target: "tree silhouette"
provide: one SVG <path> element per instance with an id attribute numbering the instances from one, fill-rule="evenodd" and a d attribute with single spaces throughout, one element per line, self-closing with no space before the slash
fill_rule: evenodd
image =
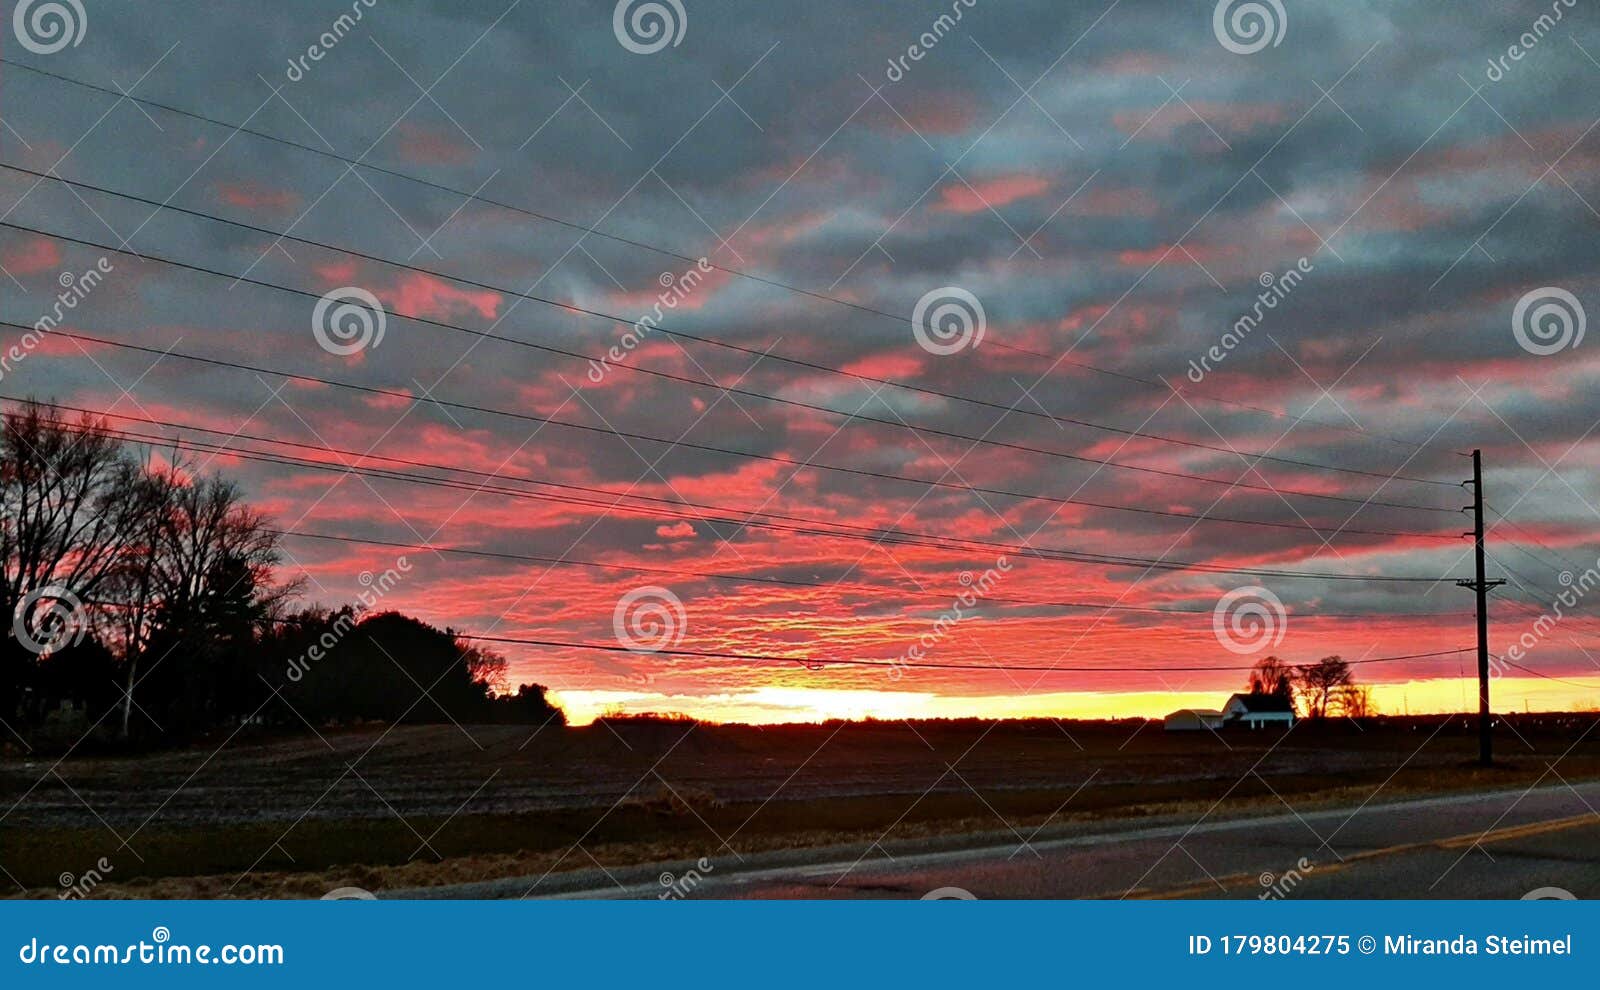
<path id="1" fill-rule="evenodd" d="M 52 710 L 78 711 L 77 702 L 95 705 L 104 716 L 120 707 L 122 738 L 131 736 L 133 712 L 143 712 L 151 729 L 171 740 L 260 715 L 269 701 L 288 702 L 270 716 L 291 725 L 310 720 L 562 722 L 541 685 L 525 684 L 509 696 L 505 656 L 392 610 L 367 617 L 352 606 L 287 613 L 300 584 L 277 582 L 280 537 L 234 483 L 218 474 L 197 475 L 172 452 L 160 465 L 151 447 L 130 447 L 102 418 L 71 418 L 49 404 L 29 401 L 0 420 L 0 611 L 10 634 L 0 641 L 0 719 L 40 727 Z M 74 622 L 72 642 L 52 643 L 31 628 L 24 639 L 9 618 L 38 600 L 48 634 Z"/>
<path id="2" fill-rule="evenodd" d="M 1274 655 L 1269 655 L 1258 662 L 1249 674 L 1247 689 L 1249 693 L 1274 696 L 1293 701 L 1294 670 Z"/>
<path id="3" fill-rule="evenodd" d="M 1377 707 L 1372 697 L 1371 686 L 1348 683 L 1336 690 L 1333 701 L 1337 704 L 1340 713 L 1350 718 L 1366 718 L 1378 714 Z"/>
<path id="4" fill-rule="evenodd" d="M 1340 690 L 1352 684 L 1353 680 L 1350 665 L 1337 655 L 1330 655 L 1299 669 L 1298 677 L 1299 685 L 1304 696 L 1308 717 L 1321 718 L 1326 716 L 1331 701 Z"/>
<path id="5" fill-rule="evenodd" d="M 0 421 L 0 617 L 7 632 L 0 642 L 0 713 L 20 713 L 27 688 L 46 685 L 35 676 L 55 644 L 40 653 L 35 630 L 27 629 L 27 603 L 46 593 L 63 608 L 54 618 L 87 626 L 94 615 L 89 608 L 96 597 L 113 589 L 123 575 L 145 557 L 150 523 L 158 510 L 140 467 L 102 420 L 85 415 L 73 420 L 51 405 L 30 401 Z M 20 623 L 32 643 L 16 635 Z"/>

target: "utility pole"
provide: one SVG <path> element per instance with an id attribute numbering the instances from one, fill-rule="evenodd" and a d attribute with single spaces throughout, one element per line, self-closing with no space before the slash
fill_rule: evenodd
<path id="1" fill-rule="evenodd" d="M 1487 581 L 1485 570 L 1485 535 L 1481 451 L 1476 449 L 1472 452 L 1473 476 L 1470 482 L 1474 493 L 1474 503 L 1470 508 L 1474 511 L 1475 581 L 1456 581 L 1459 586 L 1471 588 L 1476 592 L 1476 612 L 1479 690 L 1479 764 L 1485 766 L 1492 765 L 1491 717 L 1489 695 L 1489 668 L 1487 596 L 1489 588 L 1505 584 L 1503 580 Z"/>

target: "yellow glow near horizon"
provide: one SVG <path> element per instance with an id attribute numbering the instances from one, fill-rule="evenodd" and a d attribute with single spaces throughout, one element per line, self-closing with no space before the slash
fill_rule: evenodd
<path id="1" fill-rule="evenodd" d="M 1230 693 L 1226 690 L 1169 692 L 1059 692 L 1022 695 L 944 695 L 927 692 L 764 687 L 746 691 L 708 695 L 670 695 L 646 691 L 571 690 L 551 692 L 551 699 L 563 708 L 571 725 L 585 725 L 610 710 L 629 714 L 676 713 L 713 723 L 744 722 L 759 724 L 809 723 L 831 719 L 1004 718 L 1050 717 L 1068 719 L 1159 718 L 1181 708 L 1220 708 Z M 1573 677 L 1570 684 L 1535 678 L 1497 678 L 1490 687 L 1496 712 L 1600 710 L 1600 676 Z M 1369 685 L 1380 714 L 1432 714 L 1476 711 L 1477 685 L 1473 678 L 1441 678 Z"/>

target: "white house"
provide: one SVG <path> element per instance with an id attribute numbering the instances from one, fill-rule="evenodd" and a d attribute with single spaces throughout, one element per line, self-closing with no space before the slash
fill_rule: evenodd
<path id="1" fill-rule="evenodd" d="M 1290 727 L 1294 722 L 1294 712 L 1291 700 L 1280 695 L 1266 694 L 1248 694 L 1236 693 L 1229 698 L 1223 709 L 1227 724 L 1238 724 L 1253 729 L 1275 726 Z"/>
<path id="2" fill-rule="evenodd" d="M 1169 714 L 1164 721 L 1165 731 L 1184 731 L 1217 730 L 1235 726 L 1253 729 L 1275 726 L 1290 727 L 1294 721 L 1293 707 L 1289 699 L 1277 695 L 1236 693 L 1230 697 L 1221 711 L 1198 709 L 1182 709 Z"/>

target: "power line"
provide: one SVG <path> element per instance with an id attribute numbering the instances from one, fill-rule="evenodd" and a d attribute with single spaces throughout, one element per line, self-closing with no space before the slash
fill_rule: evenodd
<path id="1" fill-rule="evenodd" d="M 904 589 L 887 586 L 822 582 L 698 571 L 647 565 L 604 563 L 568 557 L 553 557 L 506 552 L 378 540 L 296 530 L 274 529 L 274 533 L 289 537 L 424 552 L 604 569 L 746 583 L 758 583 L 825 590 L 905 593 Z M 1211 614 L 1213 608 L 1185 608 L 1017 598 L 984 594 L 981 602 L 1020 606 L 1167 614 Z M 1417 618 L 1450 617 L 1471 613 L 1426 612 L 1422 613 L 1391 612 L 1387 613 L 1297 612 L 1291 615 L 1308 618 Z M 928 600 L 948 604 L 949 598 Z"/>
<path id="2" fill-rule="evenodd" d="M 615 365 L 640 374 L 805 409 L 843 418 L 847 422 L 865 422 L 937 437 L 1045 456 L 1067 461 L 1197 483 L 1307 497 L 1333 498 L 1319 493 L 1242 482 L 1098 458 L 924 426 L 912 426 L 903 420 L 846 412 L 828 407 L 697 379 L 668 372 L 628 365 Z M 316 300 L 324 298 L 321 294 L 155 255 L 0 220 L 0 228 L 6 228 L 212 276 Z M 424 325 L 578 360 L 595 361 L 590 355 L 415 315 L 396 313 L 396 317 Z M 1420 506 L 1345 497 L 1341 501 L 1449 511 L 1432 506 Z"/>
<path id="3" fill-rule="evenodd" d="M 766 654 L 669 648 L 642 650 L 622 645 L 524 637 L 469 634 L 450 630 L 450 635 L 457 640 L 631 654 L 640 658 L 651 656 L 686 657 L 703 659 L 800 665 L 814 671 L 833 666 L 938 669 L 982 671 L 1064 673 L 1127 672 L 1235 672 L 1256 670 L 1256 666 L 1075 666 L 1008 664 L 944 663 L 897 660 L 886 661 L 849 658 L 820 659 Z M 1468 648 L 1346 660 L 1348 666 L 1364 665 L 1443 657 L 1473 651 Z M 276 626 L 315 626 L 316 620 L 288 617 L 263 617 L 257 621 Z M 112 608 L 129 608 L 126 603 L 92 600 L 84 604 Z"/>
<path id="4" fill-rule="evenodd" d="M 827 590 L 851 591 L 900 592 L 904 590 L 886 586 L 803 581 L 799 580 L 700 572 L 646 565 L 600 563 L 567 557 L 551 557 L 474 549 L 378 540 L 296 530 L 277 529 L 272 531 L 283 536 L 424 552 L 515 560 L 678 576 L 771 584 Z M 1129 605 L 1003 597 L 984 594 L 982 602 L 1023 606 L 1167 614 L 1210 614 L 1213 609 Z M 1322 612 L 1297 612 L 1292 615 L 1308 618 L 1417 618 L 1450 617 L 1467 613 L 1426 612 L 1422 613 Z M 929 599 L 947 604 L 948 599 Z"/>
<path id="5" fill-rule="evenodd" d="M 1490 594 L 1498 601 L 1515 608 L 1525 615 L 1530 616 L 1537 620 L 1545 617 L 1547 613 L 1543 607 L 1516 599 L 1504 594 L 1491 590 Z M 1559 617 L 1559 621 L 1580 623 L 1600 621 L 1600 617 L 1575 614 L 1564 614 Z M 1593 636 L 1598 631 L 1592 627 L 1587 630 L 1577 630 L 1581 633 L 1586 632 Z M 1576 640 L 1572 640 L 1573 644 L 1581 646 Z"/>
<path id="6" fill-rule="evenodd" d="M 1543 679 L 1566 685 L 1592 690 L 1600 686 L 1592 684 L 1583 684 L 1573 681 L 1567 680 L 1547 674 L 1497 655 L 1497 659 L 1501 663 Z"/>
<path id="7" fill-rule="evenodd" d="M 1513 521 L 1504 513 L 1486 502 L 1486 506 L 1508 527 L 1521 534 L 1527 539 L 1541 547 L 1576 572 L 1583 570 L 1583 567 L 1574 563 L 1562 553 L 1551 547 L 1535 535 Z M 1512 546 L 1531 558 L 1536 560 L 1555 571 L 1559 572 L 1567 568 L 1555 564 L 1515 542 L 1507 540 Z"/>
<path id="8" fill-rule="evenodd" d="M 54 401 L 49 404 L 58 409 L 131 422 L 145 423 L 176 430 L 187 430 L 255 442 L 312 450 L 337 456 L 386 461 L 406 466 L 465 474 L 500 481 L 511 480 L 617 498 L 629 498 L 675 506 L 681 506 L 753 516 L 764 516 L 819 525 L 831 525 L 854 529 L 866 529 L 846 524 L 764 511 L 721 506 L 682 499 L 672 499 L 529 477 L 503 471 L 486 472 L 462 467 L 288 440 L 247 433 L 240 430 L 220 430 L 192 424 L 70 405 Z M 1164 510 L 1064 497 L 1015 494 L 1021 498 L 1204 522 L 1286 529 L 1318 533 L 1315 527 L 1300 523 L 1285 523 Z M 1340 532 L 1349 534 L 1456 541 L 1457 536 L 1415 532 L 1345 528 Z M 0 394 L 0 400 L 26 402 L 23 397 Z"/>
<path id="9" fill-rule="evenodd" d="M 1183 672 L 1237 672 L 1254 670 L 1255 666 L 1075 666 L 1012 664 L 940 663 L 922 661 L 885 661 L 845 658 L 822 659 L 751 653 L 695 650 L 676 648 L 642 651 L 616 644 L 504 636 L 474 635 L 457 633 L 455 637 L 469 641 L 631 654 L 642 659 L 651 656 L 683 657 L 701 659 L 802 665 L 810 670 L 820 670 L 832 666 L 934 669 L 981 671 L 1061 673 L 1131 672 L 1152 673 Z M 1468 649 L 1449 650 L 1360 659 L 1345 661 L 1351 666 L 1443 657 L 1472 651 Z M 291 623 L 295 620 L 281 619 L 273 623 Z"/>
<path id="10" fill-rule="evenodd" d="M 1553 592 L 1547 587 L 1514 569 L 1499 557 L 1491 555 L 1491 559 L 1515 580 L 1518 590 L 1524 594 L 1539 600 L 1537 605 L 1522 602 L 1505 595 L 1495 595 L 1498 599 L 1523 609 L 1529 614 L 1540 617 L 1561 598 L 1561 594 Z M 1557 573 L 1558 582 L 1564 575 L 1568 581 L 1578 580 L 1580 574 L 1590 569 L 1577 564 L 1513 522 L 1503 512 L 1486 504 L 1504 524 L 1538 544 L 1570 568 L 1554 563 L 1513 540 L 1503 541 L 1533 560 Z M 1588 622 L 1600 622 L 1600 616 L 1570 612 L 1561 614 L 1561 621 Z"/>
<path id="11" fill-rule="evenodd" d="M 1538 582 L 1512 568 L 1497 556 L 1489 555 L 1492 560 L 1503 570 L 1514 579 L 1519 590 L 1526 594 L 1539 596 L 1549 602 L 1553 602 L 1561 597 L 1558 593 L 1553 593 Z M 1579 619 L 1594 618 L 1590 616 L 1574 615 L 1568 617 Z"/>
<path id="12" fill-rule="evenodd" d="M 1546 613 L 1546 609 L 1542 605 L 1513 598 L 1506 594 L 1491 589 L 1490 595 L 1497 600 L 1513 607 L 1525 614 L 1536 618 L 1543 617 Z M 1559 620 L 1563 622 L 1591 622 L 1600 621 L 1600 617 L 1570 613 L 1559 616 Z"/>
<path id="13" fill-rule="evenodd" d="M 789 465 L 799 469 L 811 469 L 961 491 L 1023 498 L 1040 497 L 979 486 L 919 478 L 750 451 L 745 451 L 679 439 L 672 439 L 515 411 L 467 403 L 431 396 L 424 401 L 407 391 L 285 371 L 192 354 L 176 349 L 161 349 L 81 333 L 53 330 L 47 332 L 71 339 L 182 360 L 399 399 L 418 406 L 427 404 L 639 441 Z M 1365 506 L 1369 505 L 1456 515 L 1456 511 L 1437 507 L 1253 485 L 1239 481 L 1235 487 Z M 24 325 L 0 321 L 0 325 L 27 332 L 42 332 Z"/>
<path id="14" fill-rule="evenodd" d="M 476 641 L 633 654 L 637 656 L 652 655 L 680 656 L 705 659 L 767 662 L 800 664 L 812 670 L 839 665 L 874 667 L 1020 672 L 1064 673 L 1123 672 L 1160 673 L 1171 672 L 1236 672 L 1253 670 L 1254 666 L 1139 666 L 1067 667 L 1044 665 L 1004 664 L 940 663 L 909 661 L 878 661 L 855 659 L 818 659 L 755 654 L 675 649 L 662 649 L 643 654 L 624 646 L 558 640 L 464 635 L 460 638 Z M 1454 655 L 1472 651 L 1459 649 L 1346 661 L 1350 665 L 1383 663 Z"/>
<path id="15" fill-rule="evenodd" d="M 1207 563 L 1091 553 L 1069 549 L 1008 544 L 968 539 L 954 539 L 930 534 L 898 530 L 870 531 L 866 534 L 821 530 L 764 522 L 757 523 L 673 515 L 668 511 L 651 511 L 655 517 L 682 518 L 703 522 L 720 522 L 731 526 L 752 525 L 784 532 L 882 544 L 914 546 L 955 552 L 994 551 L 1035 559 L 1176 572 L 1239 574 L 1269 578 L 1404 583 L 1435 583 L 1439 578 L 1316 572 L 1234 567 Z M 275 454 L 247 452 L 200 442 L 107 431 L 119 436 L 130 436 L 138 440 L 222 454 L 249 460 L 407 482 L 473 493 L 487 493 L 581 505 L 609 510 L 615 505 L 563 497 L 364 468 L 340 466 Z M 67 429 L 82 429 L 70 424 L 62 424 Z"/>
<path id="16" fill-rule="evenodd" d="M 469 191 L 359 159 L 346 158 L 329 149 L 323 149 L 172 105 L 114 90 L 76 78 L 0 57 L 0 63 L 127 101 L 193 119 L 343 163 L 351 168 L 358 168 L 401 179 L 450 194 L 625 245 L 657 253 L 685 263 L 698 263 L 703 260 L 709 267 L 726 274 L 913 326 L 909 318 L 742 270 L 721 265 L 649 243 L 483 196 L 480 192 Z M 1293 418 L 1323 427 L 1417 449 L 1423 444 L 1339 423 L 1291 416 L 1287 413 L 1193 390 L 1192 395 L 1213 402 L 1281 418 Z M 1165 391 L 1173 390 L 1167 382 L 1100 367 L 1077 359 L 1068 359 L 996 341 L 991 345 Z"/>
<path id="17" fill-rule="evenodd" d="M 1540 567 L 1545 567 L 1558 574 L 1563 573 L 1571 573 L 1567 568 L 1559 564 L 1553 563 L 1548 559 L 1537 553 L 1513 539 L 1503 539 L 1503 543 L 1526 557 Z M 1496 558 L 1497 564 L 1501 562 Z"/>
<path id="18" fill-rule="evenodd" d="M 1456 483 L 1310 461 L 1115 426 L 958 393 L 870 375 L 655 324 L 651 332 L 730 349 L 743 354 L 883 386 L 1014 414 L 1125 436 L 1296 467 L 1337 472 L 1378 479 L 1457 488 Z M 480 289 L 514 297 L 577 314 L 623 324 L 632 322 L 624 317 L 367 253 L 359 250 L 161 202 L 156 200 L 2 162 L 3 168 L 66 185 L 237 228 Z M 729 392 L 869 422 L 937 432 L 929 428 L 855 414 L 730 386 Z M 701 386 L 723 388 L 715 383 L 630 364 L 615 364 L 633 372 Z M 553 354 L 595 362 L 602 359 L 552 347 Z M 134 256 L 171 264 L 179 264 L 167 258 L 131 252 Z M 491 338 L 519 344 L 526 343 L 491 334 Z M 987 443 L 985 439 L 953 435 L 960 439 Z M 1030 452 L 1057 454 L 1029 447 Z M 396 313 L 400 318 L 417 319 L 407 314 Z M 242 279 L 250 284 L 264 284 L 248 279 Z"/>

